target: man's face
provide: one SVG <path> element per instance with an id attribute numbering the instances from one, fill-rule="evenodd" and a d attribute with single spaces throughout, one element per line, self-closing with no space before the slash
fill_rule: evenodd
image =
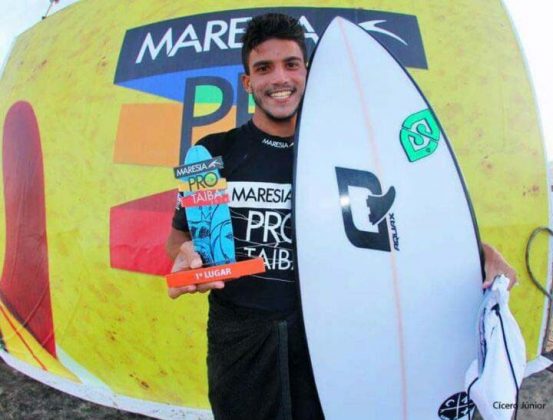
<path id="1" fill-rule="evenodd" d="M 254 117 L 270 120 L 273 122 L 288 121 L 295 116 L 305 89 L 306 75 L 306 67 L 301 49 L 295 41 L 278 39 L 269 39 L 259 45 L 250 52 L 248 63 L 250 74 L 244 75 L 242 80 L 245 89 L 252 94 L 256 105 Z"/>

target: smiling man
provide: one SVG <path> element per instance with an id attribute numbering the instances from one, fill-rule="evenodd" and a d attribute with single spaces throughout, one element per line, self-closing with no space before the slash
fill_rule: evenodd
<path id="1" fill-rule="evenodd" d="M 296 125 L 296 114 L 304 92 L 306 80 L 306 51 L 304 33 L 297 20 L 281 14 L 267 14 L 251 19 L 243 39 L 242 58 L 245 72 L 242 81 L 244 89 L 253 95 L 256 106 L 251 122 L 227 132 L 210 135 L 199 141 L 214 156 L 222 156 L 225 164 L 222 175 L 227 179 L 236 252 L 238 256 L 264 258 L 267 271 L 261 275 L 243 277 L 228 283 L 216 282 L 169 289 L 169 297 L 176 298 L 184 294 L 209 291 L 208 348 L 207 364 L 210 402 L 216 419 L 323 419 L 313 378 L 300 314 L 297 288 L 295 283 L 291 225 L 291 190 L 293 167 L 293 137 Z M 175 262 L 172 271 L 199 268 L 203 264 L 200 255 L 194 251 L 188 230 L 184 208 L 177 207 L 166 249 Z M 484 245 L 487 280 L 483 287 L 489 287 L 496 274 L 505 273 L 514 283 L 517 274 L 492 247 Z"/>
<path id="2" fill-rule="evenodd" d="M 208 373 L 209 397 L 215 419 L 318 419 L 323 417 L 315 388 L 299 313 L 299 304 L 293 269 L 291 218 L 291 197 L 293 165 L 293 136 L 295 131 L 297 111 L 304 92 L 306 80 L 306 52 L 304 32 L 296 19 L 280 14 L 267 14 L 251 19 L 243 39 L 242 57 L 245 73 L 242 78 L 243 88 L 253 96 L 256 106 L 251 122 L 228 132 L 210 135 L 199 141 L 214 156 L 222 155 L 224 163 L 222 175 L 227 179 L 236 252 L 239 257 L 264 257 L 267 272 L 261 275 L 244 277 L 227 283 L 219 282 L 169 289 L 172 299 L 186 293 L 211 291 L 208 325 Z M 173 228 L 167 243 L 167 251 L 175 261 L 173 271 L 200 267 L 202 262 L 190 241 L 184 208 L 177 208 L 173 221 Z"/>

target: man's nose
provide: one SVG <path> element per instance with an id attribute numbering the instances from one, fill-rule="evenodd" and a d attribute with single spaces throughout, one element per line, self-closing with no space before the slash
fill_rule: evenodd
<path id="1" fill-rule="evenodd" d="M 275 67 L 275 70 L 273 74 L 274 78 L 273 79 L 273 83 L 281 83 L 288 82 L 290 79 L 287 69 L 285 65 L 279 65 Z"/>

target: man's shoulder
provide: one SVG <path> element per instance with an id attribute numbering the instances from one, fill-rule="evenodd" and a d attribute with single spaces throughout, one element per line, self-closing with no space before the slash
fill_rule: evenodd
<path id="1" fill-rule="evenodd" d="M 200 145 L 206 147 L 212 156 L 217 156 L 224 155 L 229 150 L 232 145 L 236 140 L 239 128 L 234 128 L 224 132 L 213 133 L 206 136 L 199 140 L 195 145 Z"/>

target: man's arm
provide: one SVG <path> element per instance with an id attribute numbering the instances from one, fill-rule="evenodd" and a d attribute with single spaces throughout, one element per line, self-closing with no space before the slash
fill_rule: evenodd
<path id="1" fill-rule="evenodd" d="M 169 256 L 174 262 L 171 272 L 176 272 L 191 269 L 201 268 L 202 262 L 200 255 L 195 250 L 189 233 L 172 228 L 166 244 L 166 250 Z M 218 281 L 196 285 L 192 285 L 181 287 L 168 287 L 168 296 L 174 299 L 183 294 L 199 292 L 204 293 L 209 290 L 214 289 L 220 289 L 224 287 L 224 282 Z"/>
<path id="2" fill-rule="evenodd" d="M 517 274 L 513 267 L 509 265 L 500 253 L 493 247 L 483 242 L 482 244 L 484 255 L 485 264 L 484 268 L 486 277 L 482 287 L 485 289 L 491 287 L 496 276 L 504 274 L 510 281 L 508 288 L 510 290 L 517 282 Z"/>

